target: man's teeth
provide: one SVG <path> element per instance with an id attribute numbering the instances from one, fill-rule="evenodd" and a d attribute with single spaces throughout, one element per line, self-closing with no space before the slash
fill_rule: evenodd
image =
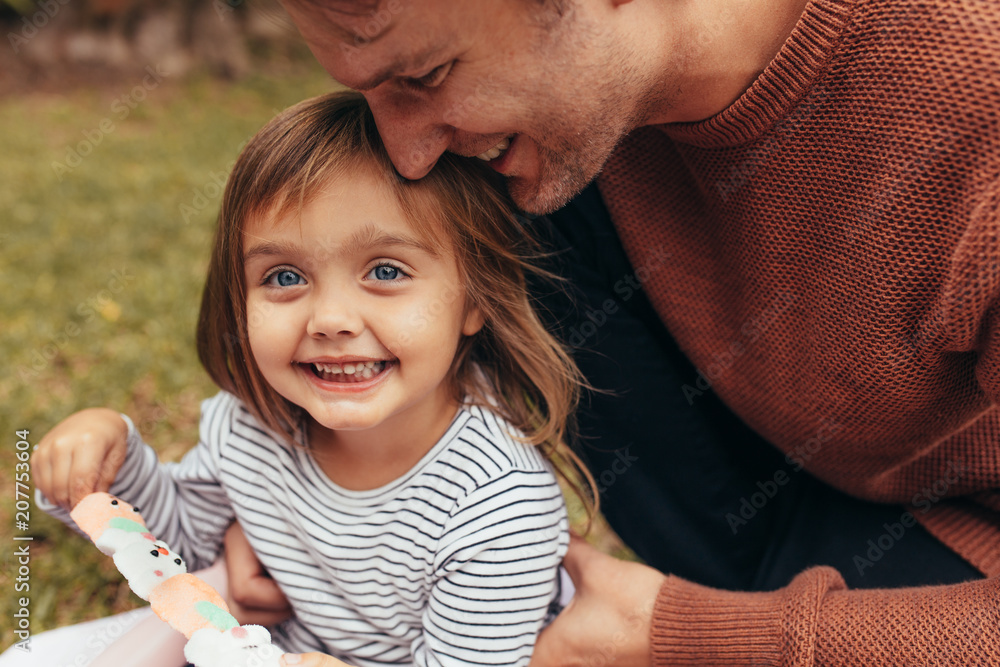
<path id="1" fill-rule="evenodd" d="M 356 382 L 371 378 L 384 370 L 386 366 L 387 361 L 366 361 L 340 364 L 336 363 L 312 363 L 313 373 L 324 380 L 346 382 Z"/>
<path id="2" fill-rule="evenodd" d="M 503 139 L 496 145 L 483 153 L 476 156 L 478 158 L 485 161 L 489 161 L 497 157 L 510 146 L 510 138 L 507 137 Z"/>

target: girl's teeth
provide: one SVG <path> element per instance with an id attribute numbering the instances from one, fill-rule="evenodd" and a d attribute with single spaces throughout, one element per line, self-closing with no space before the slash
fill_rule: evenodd
<path id="1" fill-rule="evenodd" d="M 314 374 L 327 381 L 350 382 L 357 382 L 376 376 L 385 369 L 387 362 L 383 361 L 369 361 L 362 362 L 339 364 L 312 363 Z"/>

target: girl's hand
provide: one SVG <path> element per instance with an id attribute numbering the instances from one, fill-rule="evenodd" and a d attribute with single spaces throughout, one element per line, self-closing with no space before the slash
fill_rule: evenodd
<path id="1" fill-rule="evenodd" d="M 48 499 L 69 511 L 87 494 L 99 491 L 108 491 L 125 459 L 128 429 L 126 423 L 117 412 L 104 408 L 92 408 L 75 413 L 58 424 L 42 438 L 31 458 L 32 475 L 36 486 Z"/>
<path id="2" fill-rule="evenodd" d="M 333 657 L 315 652 L 306 654 L 286 654 L 281 658 L 283 666 L 294 667 L 349 667 L 347 664 Z"/>

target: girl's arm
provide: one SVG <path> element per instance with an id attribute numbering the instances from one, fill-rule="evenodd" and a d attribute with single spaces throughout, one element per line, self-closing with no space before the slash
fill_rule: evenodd
<path id="1" fill-rule="evenodd" d="M 446 523 L 435 561 L 435 582 L 423 620 L 424 633 L 412 646 L 414 666 L 423 667 L 482 665 L 528 665 L 536 639 L 551 612 L 553 601 L 558 598 L 558 566 L 566 551 L 569 538 L 567 517 L 560 489 L 549 469 L 531 470 L 512 470 L 473 491 L 462 501 Z"/>
<path id="2" fill-rule="evenodd" d="M 131 420 L 123 416 L 127 429 L 125 457 L 110 488 L 110 493 L 141 509 L 148 528 L 155 537 L 164 541 L 186 561 L 189 571 L 211 566 L 221 549 L 224 532 L 234 518 L 232 506 L 217 477 L 219 451 L 231 432 L 232 417 L 238 403 L 234 396 L 221 392 L 216 396 L 203 402 L 199 442 L 179 463 L 160 464 L 155 451 L 144 442 Z M 39 507 L 72 526 L 68 513 L 40 493 L 35 497 Z"/>
<path id="3" fill-rule="evenodd" d="M 77 412 L 60 422 L 43 437 L 31 457 L 31 466 L 37 490 L 67 512 L 87 494 L 97 491 L 106 492 L 116 477 L 125 457 L 128 436 L 126 423 L 117 412 L 104 408 L 91 408 Z"/>

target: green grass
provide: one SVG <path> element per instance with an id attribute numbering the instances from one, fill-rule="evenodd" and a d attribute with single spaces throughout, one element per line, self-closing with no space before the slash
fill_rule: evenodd
<path id="1" fill-rule="evenodd" d="M 334 84 L 317 68 L 302 66 L 294 74 L 225 84 L 209 78 L 162 82 L 131 109 L 125 99 L 139 81 L 123 81 L 120 90 L 77 90 L 62 96 L 31 96 L 0 100 L 0 212 L 0 282 L 0 356 L 5 362 L 0 381 L 0 469 L 6 471 L 0 484 L 0 533 L 4 556 L 0 573 L 1 650 L 15 641 L 10 621 L 19 597 L 29 594 L 32 633 L 142 605 L 128 590 L 110 559 L 37 509 L 30 512 L 30 592 L 15 592 L 17 565 L 12 557 L 15 529 L 15 431 L 28 428 L 32 445 L 62 418 L 83 407 L 103 405 L 129 412 L 164 459 L 176 459 L 196 441 L 199 401 L 217 391 L 198 364 L 192 337 L 220 195 L 219 186 L 244 142 L 280 108 L 331 89 Z M 88 153 L 78 164 L 71 151 Z"/>
<path id="2" fill-rule="evenodd" d="M 32 445 L 63 417 L 88 406 L 109 406 L 130 414 L 163 460 L 176 460 L 196 441 L 199 401 L 217 391 L 198 363 L 192 340 L 222 182 L 242 145 L 268 119 L 288 105 L 334 87 L 324 72 L 303 65 L 296 73 L 278 77 L 255 77 L 232 85 L 205 78 L 162 82 L 131 109 L 126 101 L 137 81 L 124 81 L 118 90 L 77 90 L 62 96 L 30 96 L 0 101 L 0 212 L 0 281 L 0 355 L 6 363 L 0 378 L 0 469 L 6 471 L 0 484 L 0 540 L 5 546 L 0 578 L 1 651 L 15 641 L 9 620 L 17 607 L 17 565 L 12 556 L 13 534 L 30 534 L 31 633 L 131 609 L 144 604 L 130 591 L 108 557 L 41 511 L 31 510 L 29 531 L 15 531 L 15 431 L 28 428 Z M 598 527 L 594 539 L 605 550 L 624 554 L 609 531 Z M 578 517 L 583 510 L 571 502 L 571 512 Z"/>

